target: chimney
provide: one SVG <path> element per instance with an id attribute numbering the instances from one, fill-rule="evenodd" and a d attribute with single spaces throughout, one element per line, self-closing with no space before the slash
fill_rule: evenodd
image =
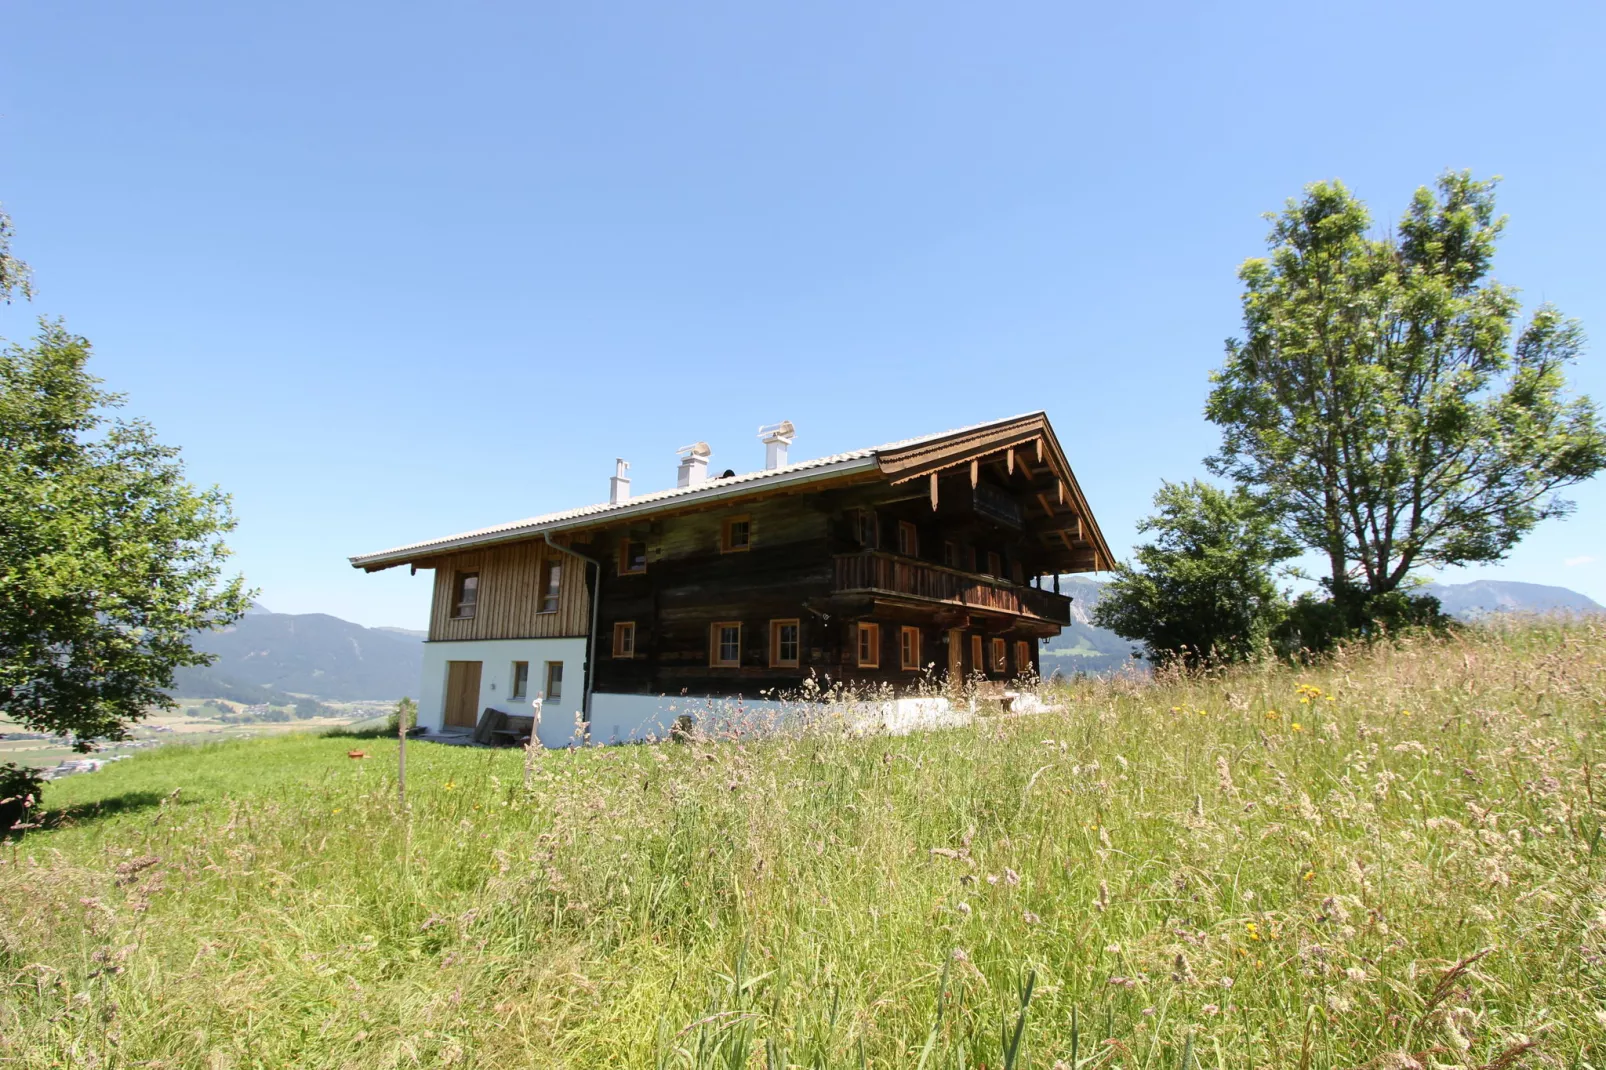
<path id="1" fill-rule="evenodd" d="M 710 448 L 706 442 L 699 442 L 680 448 L 677 452 L 681 457 L 677 472 L 677 487 L 682 488 L 697 484 L 706 480 L 707 476 L 708 459 L 711 454 Z"/>
<path id="2" fill-rule="evenodd" d="M 630 480 L 627 474 L 630 464 L 622 458 L 616 458 L 616 473 L 610 480 L 610 504 L 616 505 L 628 500 L 630 495 Z"/>
<path id="3" fill-rule="evenodd" d="M 766 470 L 772 470 L 785 466 L 788 462 L 788 449 L 795 435 L 795 426 L 789 421 L 783 421 L 776 424 L 764 426 L 759 429 L 759 437 L 766 447 Z"/>

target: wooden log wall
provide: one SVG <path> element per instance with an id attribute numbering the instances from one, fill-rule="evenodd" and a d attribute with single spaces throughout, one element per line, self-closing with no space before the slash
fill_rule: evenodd
<path id="1" fill-rule="evenodd" d="M 1021 554 L 1023 541 L 945 513 L 933 513 L 928 498 L 912 500 L 909 488 L 875 484 L 774 499 L 618 526 L 593 533 L 575 548 L 603 562 L 595 690 L 612 693 L 760 696 L 764 691 L 795 691 L 814 670 L 818 679 L 910 687 L 920 674 L 900 668 L 900 623 L 921 626 L 921 666 L 934 663 L 939 676 L 948 669 L 947 627 L 938 620 L 943 606 L 889 606 L 869 596 L 841 596 L 838 592 L 835 555 L 860 551 L 853 509 L 875 506 L 881 547 L 895 549 L 900 518 L 917 524 L 920 559 L 940 563 L 944 537 L 977 546 L 984 569 L 989 548 L 1011 563 Z M 770 668 L 770 621 L 798 620 L 802 663 L 796 668 Z M 733 667 L 709 666 L 710 626 L 724 620 L 742 624 L 740 665 Z M 970 673 L 969 634 L 1008 635 L 1008 671 L 994 679 L 1017 675 L 1015 639 L 1029 638 L 1035 667 L 1037 643 L 1010 625 L 974 624 L 962 633 L 964 672 Z M 880 622 L 880 666 L 864 670 L 857 666 L 857 621 Z M 723 521 L 738 514 L 751 518 L 752 545 L 747 551 L 721 553 Z M 648 567 L 644 573 L 620 574 L 619 557 L 627 540 L 646 543 Z M 615 623 L 635 623 L 635 654 L 628 659 L 611 656 Z"/>
<path id="2" fill-rule="evenodd" d="M 530 541 L 454 554 L 435 563 L 435 581 L 429 633 L 430 641 L 571 637 L 588 635 L 590 600 L 584 563 L 572 555 L 553 550 L 542 541 Z M 473 618 L 452 618 L 456 578 L 462 572 L 478 572 L 478 601 Z M 544 596 L 548 561 L 561 561 L 563 568 L 557 612 L 539 613 Z"/>

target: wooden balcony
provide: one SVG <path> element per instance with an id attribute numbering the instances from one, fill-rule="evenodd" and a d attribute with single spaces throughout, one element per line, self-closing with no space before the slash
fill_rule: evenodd
<path id="1" fill-rule="evenodd" d="M 1013 584 L 999 578 L 961 571 L 878 551 L 835 555 L 835 591 L 839 593 L 859 592 L 874 593 L 967 607 L 980 611 L 1040 620 L 1062 626 L 1071 622 L 1069 597 L 1042 590 Z"/>

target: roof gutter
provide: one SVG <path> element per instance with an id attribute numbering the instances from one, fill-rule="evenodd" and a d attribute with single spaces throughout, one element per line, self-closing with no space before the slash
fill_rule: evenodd
<path id="1" fill-rule="evenodd" d="M 589 618 L 589 633 L 587 641 L 587 655 L 583 670 L 582 695 L 582 716 L 586 731 L 586 738 L 589 742 L 591 718 L 591 700 L 593 689 L 595 652 L 599 613 L 601 577 L 603 573 L 601 563 L 570 548 L 552 542 L 551 531 L 543 532 L 544 541 L 548 547 L 575 557 L 596 568 L 596 580 L 593 586 L 591 612 Z"/>

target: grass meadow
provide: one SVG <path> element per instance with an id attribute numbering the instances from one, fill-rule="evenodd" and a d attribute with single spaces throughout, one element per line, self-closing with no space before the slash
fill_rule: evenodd
<path id="1" fill-rule="evenodd" d="M 860 1067 L 1202 1070 L 1233 1068 L 1606 1068 L 1606 637 L 1600 623 L 1531 622 L 1350 654 L 1316 668 L 1256 667 L 1214 678 L 1072 683 L 1053 692 L 1064 710 L 893 739 L 820 731 L 799 738 L 693 742 L 535 754 L 409 745 L 407 808 L 397 805 L 395 741 L 301 736 L 160 749 L 45 789 L 46 826 L 0 848 L 0 1067 Z"/>

